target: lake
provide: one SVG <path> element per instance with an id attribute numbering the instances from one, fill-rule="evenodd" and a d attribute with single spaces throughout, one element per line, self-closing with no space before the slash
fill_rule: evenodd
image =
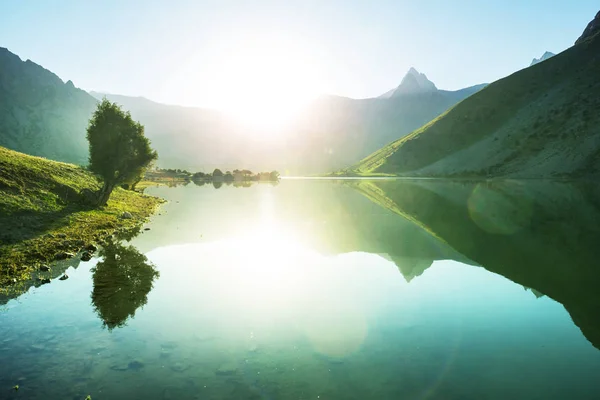
<path id="1" fill-rule="evenodd" d="M 19 399 L 120 399 L 600 399 L 600 187 L 584 183 L 532 181 L 460 182 L 425 180 L 283 180 L 278 184 L 255 184 L 248 187 L 197 185 L 149 187 L 146 192 L 169 200 L 137 236 L 110 242 L 90 262 L 67 262 L 54 268 L 64 268 L 70 279 L 36 287 L 13 299 L 4 298 L 0 313 L 0 398 Z"/>

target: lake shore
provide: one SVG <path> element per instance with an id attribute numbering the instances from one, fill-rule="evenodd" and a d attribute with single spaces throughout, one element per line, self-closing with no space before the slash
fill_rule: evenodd
<path id="1" fill-rule="evenodd" d="M 85 204 L 80 194 L 83 189 L 98 190 L 100 185 L 94 175 L 82 168 L 71 164 L 56 162 L 0 148 L 0 227 L 0 291 L 6 290 L 22 281 L 30 279 L 33 273 L 40 273 L 39 280 L 45 279 L 45 274 L 49 275 L 53 262 L 78 257 L 85 251 L 93 253 L 95 248 L 114 235 L 124 235 L 139 228 L 158 208 L 164 200 L 141 193 L 117 188 L 113 193 L 106 207 L 95 208 Z"/>

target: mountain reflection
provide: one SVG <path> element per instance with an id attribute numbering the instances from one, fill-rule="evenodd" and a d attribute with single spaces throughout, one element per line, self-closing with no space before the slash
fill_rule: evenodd
<path id="1" fill-rule="evenodd" d="M 600 270 L 598 266 L 600 235 L 600 191 L 597 185 L 585 183 L 504 181 L 479 183 L 440 181 L 367 181 L 350 184 L 372 201 L 411 221 L 477 264 L 492 272 L 499 274 L 529 289 L 538 297 L 546 295 L 563 304 L 574 322 L 593 345 L 600 349 Z M 393 259 L 408 279 L 419 274 L 429 266 L 416 263 L 407 272 L 402 266 L 407 263 Z"/>
<path id="2" fill-rule="evenodd" d="M 158 272 L 145 256 L 139 252 L 132 246 L 127 246 L 117 243 L 109 243 L 101 249 L 99 254 L 102 259 L 92 270 L 93 288 L 91 296 L 93 305 L 104 326 L 110 330 L 124 325 L 129 317 L 133 317 L 138 308 L 145 305 L 147 301 L 147 296 L 153 287 L 154 280 L 159 276 Z"/>

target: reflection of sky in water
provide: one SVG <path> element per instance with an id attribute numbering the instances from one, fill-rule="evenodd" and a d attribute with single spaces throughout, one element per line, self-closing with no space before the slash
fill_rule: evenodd
<path id="1" fill-rule="evenodd" d="M 67 272 L 71 279 L 38 288 L 7 304 L 0 313 L 0 392 L 19 383 L 22 399 L 83 398 L 89 393 L 94 398 L 205 399 L 342 399 L 587 398 L 600 390 L 596 374 L 600 367 L 600 354 L 584 337 L 561 305 L 546 297 L 537 299 L 532 292 L 484 269 L 451 261 L 436 261 L 408 283 L 394 263 L 385 256 L 358 251 L 330 254 L 315 250 L 307 238 L 317 230 L 293 229 L 303 224 L 293 220 L 293 212 L 278 194 L 279 186 L 231 190 L 209 188 L 208 196 L 218 193 L 223 204 L 253 198 L 254 208 L 201 212 L 168 228 L 169 213 L 177 213 L 175 200 L 165 214 L 149 225 L 152 229 L 132 242 L 146 248 L 146 255 L 160 272 L 146 303 L 124 327 L 108 332 L 90 306 L 91 269 L 97 259 Z M 174 245 L 161 235 L 178 226 L 186 230 L 189 240 Z M 183 206 L 203 188 L 171 188 Z M 352 226 L 335 228 L 348 244 Z M 333 201 L 317 197 L 306 209 Z M 326 225 L 333 219 L 315 217 Z M 207 221 L 221 221 L 218 227 L 209 225 Z M 235 218 L 254 222 L 235 224 Z M 226 225 L 228 234 L 217 236 Z"/>

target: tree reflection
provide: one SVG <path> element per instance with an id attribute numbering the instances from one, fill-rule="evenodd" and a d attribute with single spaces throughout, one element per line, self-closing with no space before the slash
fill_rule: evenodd
<path id="1" fill-rule="evenodd" d="M 98 315 L 103 321 L 103 325 L 110 330 L 125 325 L 127 319 L 134 316 L 137 309 L 146 304 L 148 294 L 153 287 L 153 282 L 159 275 L 153 264 L 148 261 L 147 257 L 139 252 L 133 247 L 111 242 L 107 244 L 100 250 L 99 255 L 104 258 L 92 269 L 94 286 L 91 296 L 94 308 Z"/>

